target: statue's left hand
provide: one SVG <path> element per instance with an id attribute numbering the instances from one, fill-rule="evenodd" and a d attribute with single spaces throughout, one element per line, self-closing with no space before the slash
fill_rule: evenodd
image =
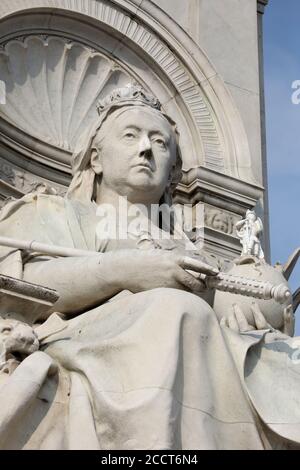
<path id="1" fill-rule="evenodd" d="M 220 322 L 220 326 L 227 327 L 237 332 L 242 333 L 255 330 L 264 330 L 268 329 L 272 331 L 275 331 L 273 327 L 268 323 L 263 314 L 257 303 L 253 303 L 251 310 L 253 315 L 255 326 L 249 325 L 245 315 L 240 305 L 234 303 L 232 313 L 227 317 L 223 317 Z M 282 329 L 280 332 L 284 334 L 289 336 L 293 336 L 295 323 L 294 316 L 292 309 L 292 305 L 284 309 L 284 324 Z"/>
<path id="2" fill-rule="evenodd" d="M 294 336 L 295 328 L 295 317 L 292 304 L 290 305 L 284 309 L 284 313 L 283 315 L 284 321 L 284 325 L 282 331 L 285 334 L 289 336 Z"/>
<path id="3" fill-rule="evenodd" d="M 222 317 L 220 324 L 233 330 L 241 333 L 256 330 L 271 329 L 273 328 L 269 325 L 259 307 L 255 302 L 251 307 L 251 309 L 255 323 L 255 326 L 250 326 L 248 322 L 244 313 L 240 305 L 234 304 L 232 308 L 232 313 L 227 317 Z"/>

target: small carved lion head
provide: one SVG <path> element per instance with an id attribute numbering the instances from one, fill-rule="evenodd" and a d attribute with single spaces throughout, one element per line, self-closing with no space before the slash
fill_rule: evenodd
<path id="1" fill-rule="evenodd" d="M 23 322 L 12 319 L 4 319 L 0 318 L 0 356 L 3 362 L 13 355 L 16 359 L 21 360 L 39 349 L 39 342 L 36 334 L 30 326 Z"/>

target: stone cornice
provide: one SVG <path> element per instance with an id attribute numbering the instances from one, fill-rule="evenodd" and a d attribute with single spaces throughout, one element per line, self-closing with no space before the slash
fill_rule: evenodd
<path id="1" fill-rule="evenodd" d="M 258 13 L 264 14 L 264 10 L 265 8 L 268 4 L 269 0 L 257 0 L 257 9 Z"/>
<path id="2" fill-rule="evenodd" d="M 19 198 L 23 196 L 24 194 L 13 186 L 5 182 L 1 179 L 0 180 L 0 190 L 1 198 L 13 197 L 18 199 Z"/>
<path id="3" fill-rule="evenodd" d="M 21 164 L 17 163 L 21 168 L 30 165 L 42 166 L 49 171 L 54 174 L 58 172 L 61 176 L 62 181 L 57 181 L 60 183 L 65 184 L 71 172 L 71 168 L 70 164 L 71 156 L 70 152 L 57 148 L 34 137 L 30 136 L 1 118 L 0 119 L 0 144 L 5 146 L 9 154 L 18 155 L 21 162 Z"/>
<path id="4" fill-rule="evenodd" d="M 255 207 L 259 199 L 263 196 L 264 188 L 256 184 L 245 182 L 239 179 L 234 178 L 200 166 L 183 172 L 183 177 L 176 190 L 175 194 L 175 198 L 178 202 L 195 204 L 199 202 L 204 202 L 220 208 L 231 211 L 242 216 L 245 214 L 246 210 Z"/>

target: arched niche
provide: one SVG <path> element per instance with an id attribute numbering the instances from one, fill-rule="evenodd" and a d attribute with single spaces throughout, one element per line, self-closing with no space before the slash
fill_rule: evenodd
<path id="1" fill-rule="evenodd" d="M 8 61 L 18 53 L 22 60 L 28 61 L 28 83 L 19 76 L 18 90 L 14 97 L 10 87 L 7 91 L 8 107 L 11 99 L 23 101 L 22 111 L 5 112 L 3 105 L 1 115 L 5 121 L 6 133 L 22 142 L 22 132 L 26 133 L 26 146 L 35 147 L 29 141 L 32 136 L 43 160 L 43 153 L 47 155 L 48 163 L 61 170 L 67 170 L 69 154 L 73 144 L 65 140 L 59 143 L 44 132 L 45 116 L 49 117 L 49 133 L 55 134 L 53 127 L 63 108 L 69 105 L 76 107 L 76 88 L 72 97 L 70 88 L 80 78 L 75 74 L 54 79 L 70 81 L 69 89 L 67 83 L 58 83 L 62 88 L 62 93 L 55 106 L 49 106 L 48 74 L 41 62 L 40 76 L 36 77 L 43 54 L 51 62 L 51 45 L 56 40 L 65 41 L 65 48 L 62 54 L 68 58 L 81 46 L 90 56 L 100 54 L 110 62 L 112 67 L 118 68 L 153 92 L 161 101 L 165 110 L 174 118 L 180 128 L 184 168 L 189 169 L 202 165 L 215 171 L 253 182 L 247 138 L 236 108 L 221 79 L 199 47 L 183 32 L 179 26 L 150 1 L 143 1 L 143 7 L 139 8 L 139 2 L 121 0 L 108 2 L 92 0 L 75 1 L 71 0 L 14 0 L 1 2 L 0 13 L 2 55 L 6 55 Z M 17 74 L 10 79 L 18 81 Z M 36 63 L 30 58 L 35 55 Z M 57 149 L 45 148 L 50 145 Z M 78 75 L 82 70 L 78 66 Z M 66 119 L 63 114 L 59 119 Z M 62 134 L 60 139 L 67 139 Z"/>
<path id="2" fill-rule="evenodd" d="M 27 192 L 36 182 L 51 181 L 62 195 L 71 178 L 70 158 L 75 141 L 84 126 L 92 120 L 96 112 L 95 104 L 99 96 L 114 87 L 135 80 L 159 98 L 165 111 L 178 124 L 184 169 L 182 183 L 178 186 L 177 197 L 179 202 L 205 203 L 207 210 L 206 220 L 209 225 L 211 211 L 219 211 L 232 222 L 222 225 L 229 227 L 261 198 L 263 190 L 254 180 L 251 168 L 251 158 L 246 134 L 240 115 L 222 79 L 200 47 L 166 14 L 149 0 L 1 0 L 0 5 L 0 78 L 7 83 L 7 105 L 0 105 L 0 173 L 5 176 L 2 194 L 16 196 L 16 191 Z M 212 226 L 206 236 L 214 252 L 236 255 L 240 248 L 232 230 L 222 233 Z"/>

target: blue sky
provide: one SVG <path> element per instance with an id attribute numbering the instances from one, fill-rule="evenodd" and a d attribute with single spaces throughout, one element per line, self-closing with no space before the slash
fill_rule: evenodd
<path id="1" fill-rule="evenodd" d="M 266 118 L 267 142 L 268 176 L 271 241 L 271 250 L 272 262 L 280 261 L 284 262 L 295 248 L 300 247 L 300 104 L 296 105 L 292 103 L 291 97 L 293 92 L 292 83 L 296 80 L 300 80 L 300 28 L 299 24 L 300 12 L 300 0 L 270 0 L 264 16 L 264 51 Z M 294 291 L 300 284 L 300 260 L 291 280 L 291 285 Z M 300 306 L 297 313 L 296 334 L 300 336 Z"/>

